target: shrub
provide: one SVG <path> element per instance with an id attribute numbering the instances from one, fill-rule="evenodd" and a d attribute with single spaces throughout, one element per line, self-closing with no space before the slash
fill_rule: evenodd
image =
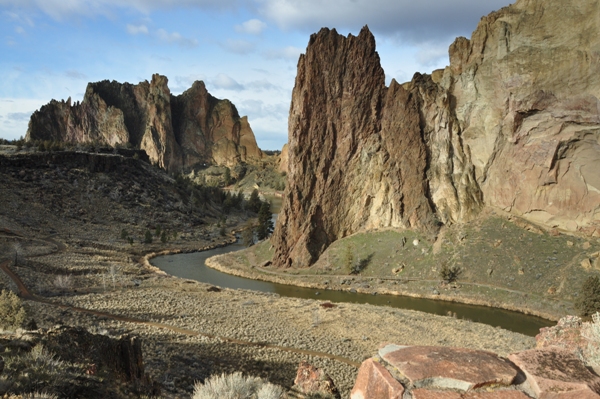
<path id="1" fill-rule="evenodd" d="M 590 316 L 599 311 L 600 311 L 600 278 L 597 276 L 590 276 L 584 283 L 578 298 L 575 302 L 575 307 L 581 316 Z"/>
<path id="2" fill-rule="evenodd" d="M 194 387 L 194 393 L 192 399 L 279 399 L 284 397 L 284 392 L 281 387 L 271 384 L 257 377 L 245 377 L 239 372 L 230 374 L 215 375 L 206 380 L 204 384 L 196 383 Z"/>
<path id="3" fill-rule="evenodd" d="M 122 229 L 120 236 L 121 239 L 126 240 L 128 239 L 129 235 L 126 229 Z"/>
<path id="4" fill-rule="evenodd" d="M 3 290 L 0 294 L 0 327 L 7 329 L 15 329 L 21 327 L 25 321 L 26 316 L 26 312 L 22 305 L 20 298 L 17 295 L 10 291 Z"/>
<path id="5" fill-rule="evenodd" d="M 167 242 L 168 241 L 168 237 L 167 236 L 166 231 L 163 230 L 161 236 L 161 241 L 163 244 Z"/>
<path id="6" fill-rule="evenodd" d="M 57 277 L 56 275 L 54 282 L 54 286 L 59 289 L 64 290 L 70 289 L 72 285 L 72 279 L 71 275 L 58 275 Z"/>
<path id="7" fill-rule="evenodd" d="M 456 265 L 452 266 L 451 267 L 444 263 L 440 271 L 440 276 L 444 282 L 449 283 L 455 282 L 462 273 L 462 269 Z"/>
<path id="8" fill-rule="evenodd" d="M 76 379 L 82 374 L 82 368 L 60 360 L 51 352 L 46 349 L 42 344 L 38 344 L 28 353 L 10 356 L 5 356 L 5 366 L 2 374 L 3 384 L 7 385 L 10 392 L 17 394 L 28 393 L 28 398 L 51 398 L 54 396 L 40 396 L 44 394 L 31 394 L 31 392 L 39 392 L 43 391 L 49 394 L 58 391 L 62 391 L 65 387 L 75 383 Z"/>

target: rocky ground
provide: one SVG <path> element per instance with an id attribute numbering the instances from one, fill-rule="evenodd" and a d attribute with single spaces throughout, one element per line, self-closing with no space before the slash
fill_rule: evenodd
<path id="1" fill-rule="evenodd" d="M 299 361 L 306 360 L 326 370 L 346 397 L 354 382 L 359 363 L 374 354 L 382 343 L 458 346 L 489 350 L 503 354 L 532 347 L 535 341 L 530 337 L 467 321 L 410 311 L 355 304 L 341 304 L 325 308 L 320 301 L 282 298 L 275 295 L 238 290 L 210 290 L 208 285 L 158 274 L 144 264 L 143 255 L 154 252 L 196 250 L 221 244 L 229 239 L 220 235 L 223 220 L 211 204 L 194 209 L 184 202 L 185 192 L 179 191 L 172 179 L 149 166 L 124 165 L 118 173 L 93 171 L 55 158 L 44 159 L 45 168 L 23 164 L 1 167 L 0 194 L 5 204 L 0 211 L 0 245 L 3 257 L 18 261 L 10 266 L 34 295 L 44 301 L 27 300 L 26 305 L 39 327 L 49 328 L 58 324 L 85 327 L 92 331 L 116 336 L 127 333 L 142 337 L 146 371 L 162 386 L 163 396 L 169 398 L 190 398 L 194 383 L 214 374 L 237 371 L 260 376 L 287 387 L 291 387 Z M 142 244 L 145 230 L 155 231 L 157 225 L 175 234 L 164 244 L 154 235 L 152 244 Z M 229 215 L 226 222 L 227 232 L 246 217 Z M 16 289 L 13 283 L 0 273 L 0 288 Z M 134 238 L 132 244 L 119 236 L 123 228 Z"/>

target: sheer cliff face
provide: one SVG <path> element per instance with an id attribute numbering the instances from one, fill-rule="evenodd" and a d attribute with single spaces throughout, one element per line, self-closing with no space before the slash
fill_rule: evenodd
<path id="1" fill-rule="evenodd" d="M 289 142 L 288 187 L 273 239 L 276 248 L 275 263 L 281 266 L 307 266 L 313 263 L 331 242 L 360 230 L 382 227 L 398 227 L 417 228 L 433 234 L 437 227 L 436 210 L 443 221 L 467 220 L 479 207 L 481 196 L 468 155 L 464 153 L 457 131 L 458 126 L 448 108 L 450 102 L 446 93 L 428 77 L 417 75 L 413 83 L 405 88 L 394 82 L 386 89 L 384 76 L 375 47 L 375 39 L 365 27 L 358 36 L 342 37 L 334 30 L 324 29 L 312 36 L 305 55 L 300 58 L 289 118 Z"/>
<path id="2" fill-rule="evenodd" d="M 276 266 L 307 266 L 313 263 L 331 242 L 360 230 L 387 227 L 415 228 L 432 234 L 440 223 L 468 222 L 486 205 L 497 206 L 549 227 L 600 236 L 600 10 L 597 1 L 588 0 L 572 4 L 557 0 L 522 0 L 482 19 L 471 39 L 459 38 L 450 47 L 450 66 L 429 76 L 416 74 L 411 82 L 401 85 L 393 81 L 386 89 L 373 37 L 365 27 L 358 36 L 343 37 L 325 28 L 311 37 L 306 53 L 300 57 L 289 118 L 289 140 L 288 187 L 273 239 Z"/>
<path id="3" fill-rule="evenodd" d="M 483 18 L 470 40 L 459 38 L 450 48 L 451 65 L 444 73 L 443 85 L 451 89 L 456 102 L 456 114 L 461 124 L 464 143 L 469 147 L 486 203 L 511 211 L 543 225 L 596 236 L 600 235 L 600 79 L 600 3 L 589 0 L 574 2 L 530 0 L 521 0 L 515 4 Z"/>
<path id="4" fill-rule="evenodd" d="M 83 102 L 72 105 L 70 100 L 58 102 L 53 100 L 32 115 L 27 135 L 27 140 L 61 140 L 81 143 L 95 141 L 113 145 L 129 143 L 146 151 L 152 162 L 170 171 L 184 170 L 199 163 L 212 163 L 220 165 L 233 166 L 241 162 L 252 162 L 260 159 L 262 155 L 246 117 L 240 118 L 235 106 L 227 100 L 219 100 L 210 95 L 202 82 L 195 82 L 191 88 L 179 96 L 171 95 L 166 77 L 154 74 L 151 82 L 142 82 L 137 85 L 105 81 L 89 84 Z"/>

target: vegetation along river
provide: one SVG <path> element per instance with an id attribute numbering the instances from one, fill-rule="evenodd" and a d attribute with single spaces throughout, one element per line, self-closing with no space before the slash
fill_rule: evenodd
<path id="1" fill-rule="evenodd" d="M 191 279 L 221 287 L 235 289 L 244 289 L 275 293 L 283 296 L 340 302 L 368 303 L 373 305 L 388 306 L 414 310 L 441 315 L 455 313 L 457 317 L 479 322 L 532 336 L 536 335 L 540 328 L 556 324 L 544 319 L 519 313 L 495 308 L 462 304 L 444 301 L 388 295 L 375 295 L 355 293 L 344 291 L 323 290 L 286 285 L 248 279 L 230 275 L 212 269 L 205 266 L 205 260 L 213 256 L 243 249 L 243 245 L 239 242 L 228 246 L 202 252 L 168 255 L 152 259 L 152 264 L 171 275 L 187 279 Z"/>

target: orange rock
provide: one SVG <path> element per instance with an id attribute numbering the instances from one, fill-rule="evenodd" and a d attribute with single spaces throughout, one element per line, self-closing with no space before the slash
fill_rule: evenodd
<path id="1" fill-rule="evenodd" d="M 516 364 L 524 373 L 533 391 L 539 399 L 600 399 L 600 378 L 590 372 L 579 358 L 568 350 L 555 348 L 529 350 L 512 354 L 508 358 Z"/>
<path id="2" fill-rule="evenodd" d="M 380 356 L 398 371 L 416 387 L 424 387 L 442 389 L 454 389 L 465 391 L 484 386 L 507 386 L 511 385 L 518 372 L 514 365 L 492 353 L 488 352 L 458 348 L 418 346 L 400 347 L 393 345 L 388 345 L 380 350 Z"/>
<path id="3" fill-rule="evenodd" d="M 361 364 L 354 387 L 351 392 L 350 399 L 368 399 L 372 398 L 383 399 L 401 399 L 404 393 L 404 387 L 392 377 L 388 370 L 379 363 L 372 359 L 368 359 Z"/>

